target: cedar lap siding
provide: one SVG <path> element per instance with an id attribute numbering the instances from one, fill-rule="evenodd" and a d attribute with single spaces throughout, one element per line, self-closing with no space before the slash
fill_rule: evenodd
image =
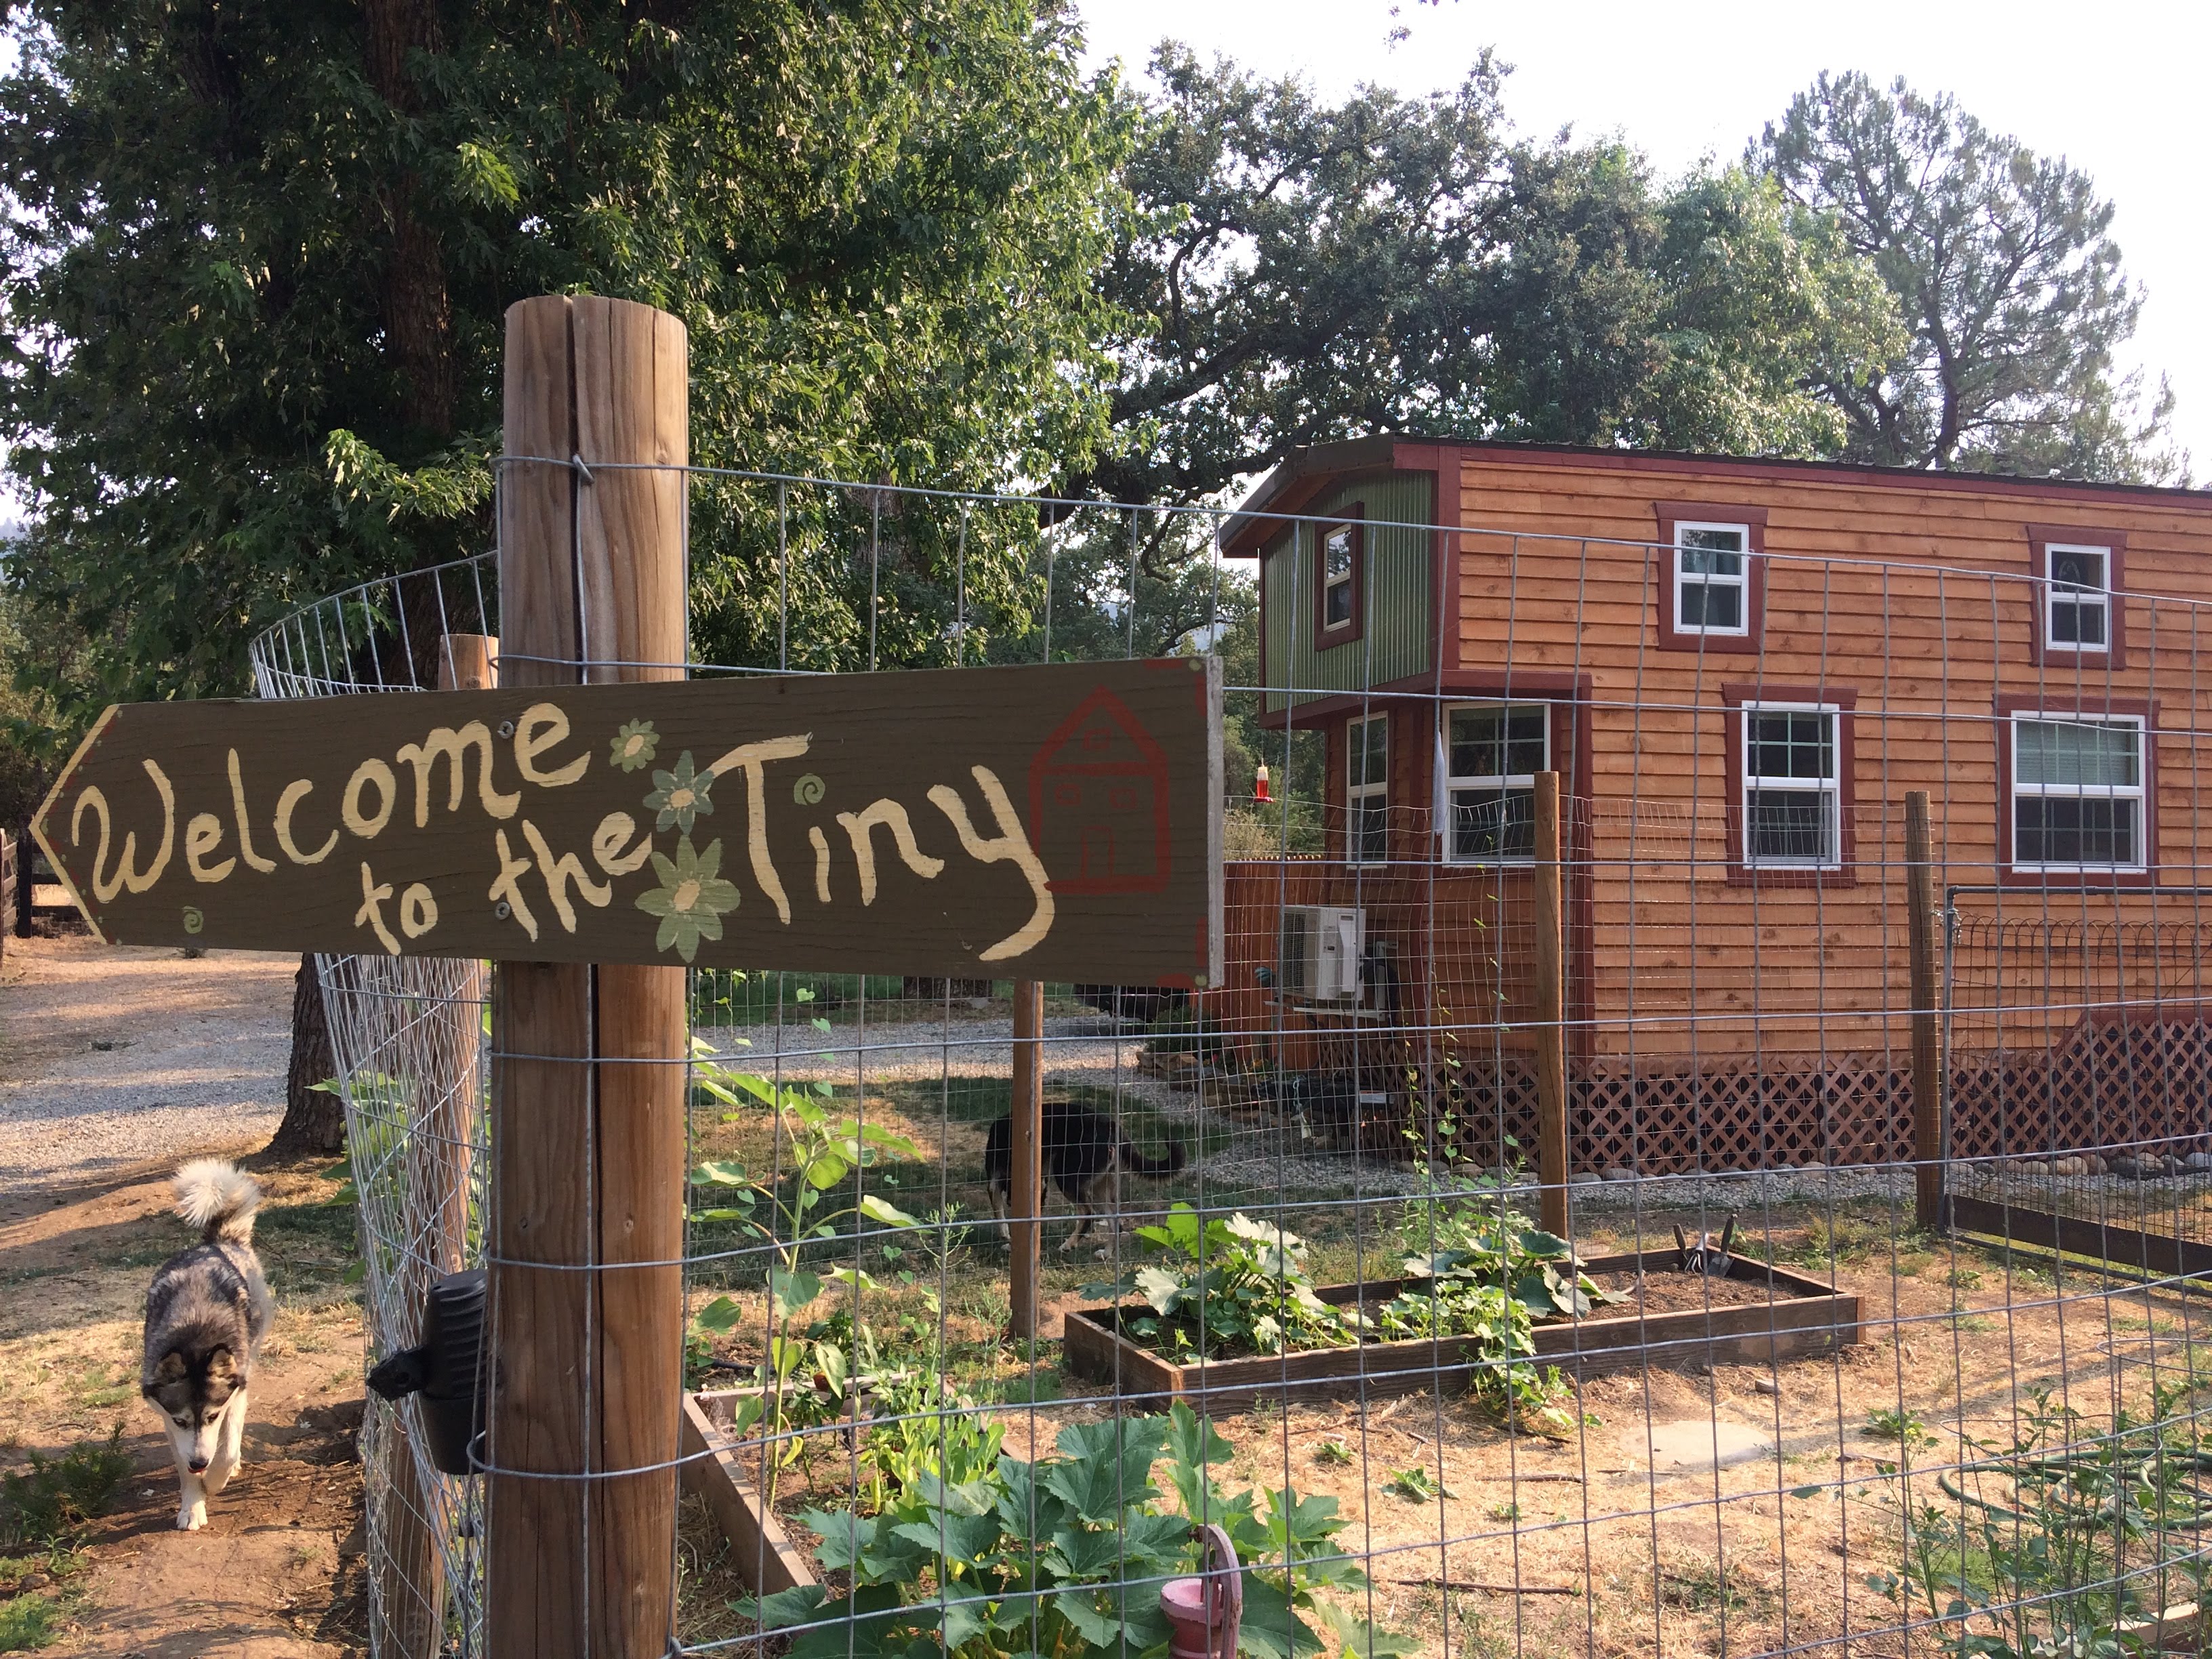
<path id="1" fill-rule="evenodd" d="M 1942 880 L 2006 888 L 1990 897 L 2034 973 L 1990 993 L 1990 1006 L 2130 995 L 2049 942 L 2051 915 L 2108 919 L 2202 878 L 2193 731 L 2212 726 L 2212 652 L 2191 602 L 2212 599 L 2212 495 L 1790 462 L 1382 439 L 1305 450 L 1276 469 L 1221 532 L 1226 555 L 1259 559 L 1266 721 L 1327 734 L 1329 833 L 1321 860 L 1230 869 L 1229 980 L 1212 998 L 1225 1024 L 1279 1042 L 1285 1064 L 1352 1070 L 1419 1121 L 1449 1073 L 1475 1080 L 1457 1104 L 1533 1143 L 1525 872 L 1442 860 L 1434 822 L 1439 703 L 1530 704 L 1515 734 L 1543 737 L 1567 800 L 1570 1052 L 1577 1167 L 1724 1168 L 1903 1157 L 1910 1139 L 1903 805 L 1908 789 L 1929 792 Z M 1955 1149 L 2025 1149 L 2032 1118 L 2055 1139 L 2148 1133 L 2139 1056 L 2094 1016 L 2022 1014 L 1954 1033 Z M 2079 720 L 2142 720 L 2145 782 L 2129 869 L 2018 870 L 2006 774 L 2020 710 Z M 1418 1037 L 1350 1036 L 1351 1021 L 1279 1006 L 1258 985 L 1284 902 L 1360 903 L 1396 971 L 1399 1027 L 1429 1027 Z M 1796 705 L 1810 722 L 1759 721 L 1826 781 L 1770 793 L 1791 862 L 1747 851 L 1745 705 Z M 1352 722 L 1385 717 L 1387 858 L 1355 860 L 1347 778 Z M 1677 531 L 1735 558 L 1696 558 L 1727 592 L 1678 595 Z M 2187 1024 L 2196 1101 L 2212 1080 L 2212 1041 L 2191 1006 Z M 2132 1106 L 2080 1081 L 2084 1070 L 2131 1071 Z M 2084 584 L 2052 616 L 2051 578 Z"/>

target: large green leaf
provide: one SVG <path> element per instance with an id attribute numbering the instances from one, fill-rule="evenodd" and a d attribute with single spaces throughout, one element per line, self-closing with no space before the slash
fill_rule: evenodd
<path id="1" fill-rule="evenodd" d="M 744 1316 L 742 1306 L 725 1294 L 719 1296 L 699 1310 L 694 1322 L 703 1330 L 720 1333 L 734 1329 Z"/>
<path id="2" fill-rule="evenodd" d="M 1127 1553 L 1119 1532 L 1067 1525 L 1055 1530 L 1039 1558 L 1041 1565 L 1062 1583 L 1097 1583 L 1122 1577 Z"/>
<path id="3" fill-rule="evenodd" d="M 810 1272 L 777 1267 L 770 1270 L 768 1276 L 769 1285 L 777 1310 L 787 1320 L 793 1317 L 817 1299 L 821 1293 L 823 1282 L 820 1277 Z"/>
<path id="4" fill-rule="evenodd" d="M 966 1515 L 938 1510 L 928 1519 L 899 1523 L 894 1529 L 896 1535 L 943 1555 L 947 1559 L 963 1566 L 973 1566 L 989 1555 L 998 1542 L 1001 1529 L 996 1514 Z"/>
<path id="5" fill-rule="evenodd" d="M 892 1205 L 879 1196 L 872 1194 L 863 1195 L 859 1201 L 859 1208 L 865 1217 L 887 1225 L 900 1227 L 918 1227 L 922 1224 L 918 1218 Z"/>
<path id="6" fill-rule="evenodd" d="M 1149 1478 L 1150 1468 L 1164 1450 L 1168 1425 L 1165 1417 L 1109 1419 L 1102 1423 L 1070 1425 L 1061 1430 L 1054 1443 L 1062 1457 L 1042 1466 L 1038 1483 L 1068 1503 L 1079 1517 L 1096 1525 L 1118 1523 L 1125 1509 L 1157 1495 Z"/>
<path id="7" fill-rule="evenodd" d="M 817 1583 L 784 1589 L 763 1597 L 732 1601 L 732 1607 L 742 1615 L 757 1620 L 765 1629 L 776 1630 L 813 1621 L 824 1604 L 826 1591 Z"/>
<path id="8" fill-rule="evenodd" d="M 1060 1592 L 1051 1596 L 1049 1604 L 1091 1647 L 1111 1650 L 1120 1645 L 1125 1625 L 1118 1609 L 1099 1590 L 1077 1589 Z"/>
<path id="9" fill-rule="evenodd" d="M 1251 1659 L 1302 1659 L 1327 1651 L 1327 1645 L 1295 1611 L 1286 1593 L 1267 1577 L 1249 1569 L 1243 1572 L 1243 1610 L 1237 1650 Z"/>
<path id="10" fill-rule="evenodd" d="M 1421 1651 L 1421 1644 L 1416 1639 L 1389 1632 L 1334 1604 L 1322 1602 L 1316 1608 L 1334 1639 L 1332 1659 L 1401 1659 Z"/>

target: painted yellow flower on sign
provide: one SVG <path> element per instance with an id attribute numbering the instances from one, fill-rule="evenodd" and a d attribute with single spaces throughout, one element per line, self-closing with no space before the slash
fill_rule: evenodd
<path id="1" fill-rule="evenodd" d="M 633 720 L 623 726 L 611 742 L 611 763 L 627 772 L 633 772 L 647 765 L 654 758 L 659 736 L 652 721 Z"/>
<path id="2" fill-rule="evenodd" d="M 718 875 L 722 843 L 720 838 L 709 842 L 703 854 L 695 849 L 688 835 L 680 839 L 674 860 L 655 850 L 651 858 L 660 884 L 639 894 L 635 901 L 638 908 L 659 919 L 654 948 L 664 951 L 673 946 L 687 964 L 694 960 L 701 939 L 719 940 L 722 936 L 721 915 L 737 908 L 741 898 L 736 885 Z"/>
<path id="3" fill-rule="evenodd" d="M 703 775 L 696 774 L 691 752 L 685 750 L 672 770 L 653 772 L 654 791 L 645 799 L 645 807 L 657 812 L 656 830 L 666 830 L 672 825 L 687 836 L 693 829 L 696 814 L 709 814 L 714 810 L 708 792 L 715 775 L 710 771 Z"/>

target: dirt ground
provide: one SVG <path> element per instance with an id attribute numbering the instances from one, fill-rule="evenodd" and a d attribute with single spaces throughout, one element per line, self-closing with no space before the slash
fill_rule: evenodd
<path id="1" fill-rule="evenodd" d="M 1334 1498 L 1348 1524 L 1340 1540 L 1373 1578 L 1373 1601 L 1358 1610 L 1433 1654 L 1495 1656 L 1545 1653 L 1680 1656 L 1760 1654 L 1809 1645 L 1889 1659 L 1931 1650 L 1902 1632 L 1899 1605 L 1869 1581 L 1905 1566 L 1903 1513 L 1942 1498 L 1935 1476 L 2022 1434 L 2039 1389 L 2078 1414 L 2075 1439 L 2106 1432 L 2118 1408 L 2144 1413 L 2154 1381 L 2171 1385 L 2203 1376 L 2212 1311 L 2199 1297 L 2131 1286 L 2069 1265 L 1940 1238 L 1874 1239 L 1872 1224 L 1828 1232 L 1812 1218 L 1775 1236 L 1784 1252 L 1833 1249 L 1838 1287 L 1861 1297 L 1860 1342 L 1771 1365 L 1686 1363 L 1588 1378 L 1571 1398 L 1583 1421 L 1561 1437 L 1510 1431 L 1464 1393 L 1269 1402 L 1215 1420 L 1237 1452 L 1223 1486 L 1281 1488 Z M 1060 1426 L 1127 1410 L 1073 1381 L 1062 1401 L 999 1411 L 1012 1456 L 1046 1455 Z M 820 1464 L 821 1485 L 795 1470 L 780 1509 L 840 1505 L 843 1449 Z M 1693 1443 L 1741 1443 L 1743 1461 L 1680 1460 L 1667 1445 L 1670 1431 Z M 1418 1469 L 1438 1489 L 1424 1498 L 1401 1491 L 1398 1476 Z M 1741 1303 L 1749 1286 L 1730 1284 L 1715 1304 Z M 1592 1237 L 1593 1255 L 1621 1243 Z"/>
<path id="2" fill-rule="evenodd" d="M 125 1056 L 130 1075 L 114 1086 L 214 1102 L 199 1116 L 171 1115 L 179 1145 L 123 1167 L 114 1143 L 80 1132 L 60 1137 L 38 1180 L 9 1179 L 0 1193 L 0 1469 L 21 1469 L 33 1451 L 52 1456 L 119 1429 L 133 1471 L 115 1508 L 94 1524 L 79 1551 L 15 1587 L 52 1597 L 60 1613 L 60 1640 L 40 1651 L 72 1659 L 337 1659 L 365 1651 L 361 1480 L 353 1443 L 361 1409 L 362 1344 L 358 1304 L 346 1278 L 352 1211 L 325 1205 L 342 1183 L 318 1166 L 254 1170 L 266 1193 L 257 1241 L 281 1310 L 255 1372 L 243 1470 L 210 1505 L 210 1525 L 196 1534 L 174 1530 L 178 1480 L 156 1419 L 137 1395 L 143 1299 L 151 1270 L 191 1237 L 169 1212 L 168 1171 L 187 1154 L 251 1152 L 268 1127 L 236 1107 L 256 1094 L 227 1074 L 289 1013 L 289 975 L 271 957 L 176 959 L 175 953 L 115 952 L 110 974 L 89 941 L 10 941 L 0 994 L 0 1077 L 22 1093 L 54 1088 L 86 1069 Z"/>

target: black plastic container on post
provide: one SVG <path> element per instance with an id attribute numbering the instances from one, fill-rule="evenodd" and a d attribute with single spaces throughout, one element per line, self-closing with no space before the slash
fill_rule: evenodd
<path id="1" fill-rule="evenodd" d="M 410 1393 L 419 1393 L 421 1421 L 433 1466 L 445 1474 L 461 1475 L 471 1472 L 471 1449 L 484 1427 L 483 1350 L 488 1279 L 485 1269 L 477 1269 L 445 1276 L 433 1283 L 426 1295 L 418 1346 L 391 1355 L 369 1372 L 367 1383 L 382 1397 L 395 1403 Z"/>

